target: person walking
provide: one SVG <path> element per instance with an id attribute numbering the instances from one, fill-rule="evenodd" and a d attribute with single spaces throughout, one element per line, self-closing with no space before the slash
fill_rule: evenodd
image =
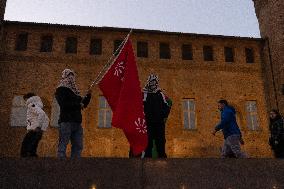
<path id="1" fill-rule="evenodd" d="M 55 93 L 55 96 L 60 108 L 59 122 L 59 139 L 57 155 L 60 158 L 66 158 L 66 149 L 70 140 L 71 142 L 71 158 L 77 158 L 81 157 L 81 153 L 83 148 L 83 129 L 81 124 L 82 122 L 82 117 L 81 110 L 87 107 L 90 101 L 91 97 L 91 91 L 89 90 L 85 96 L 81 97 L 78 89 L 75 82 L 75 73 L 70 69 L 65 69 L 62 73 L 62 77 L 58 86 Z"/>
<path id="2" fill-rule="evenodd" d="M 218 101 L 218 108 L 221 112 L 221 120 L 220 122 L 211 133 L 215 136 L 216 132 L 220 130 L 222 130 L 225 141 L 223 146 L 222 151 L 221 157 L 225 158 L 229 157 L 242 158 L 246 157 L 245 153 L 241 151 L 241 147 L 240 144 L 244 145 L 244 141 L 243 141 L 241 132 L 236 121 L 236 115 L 235 117 L 236 112 L 234 108 L 234 107 L 228 105 L 228 102 L 223 99 Z"/>

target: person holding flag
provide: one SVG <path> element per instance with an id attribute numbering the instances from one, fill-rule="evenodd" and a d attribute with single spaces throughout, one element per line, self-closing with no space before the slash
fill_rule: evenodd
<path id="1" fill-rule="evenodd" d="M 56 90 L 55 95 L 57 101 L 60 107 L 60 114 L 58 122 L 59 124 L 59 139 L 57 156 L 60 158 L 66 158 L 66 149 L 69 142 L 71 140 L 72 147 L 71 148 L 71 158 L 77 158 L 81 157 L 81 153 L 83 148 L 83 129 L 81 124 L 82 122 L 82 115 L 81 110 L 87 107 L 90 101 L 91 97 L 91 89 L 88 90 L 86 96 L 82 97 L 80 96 L 80 92 L 76 85 L 75 78 L 75 73 L 70 69 L 64 69 L 62 73 L 62 77 Z"/>
<path id="2" fill-rule="evenodd" d="M 137 67 L 131 41 L 129 38 L 130 32 L 124 41 L 119 49 L 119 53 L 110 64 L 105 67 L 106 73 L 101 72 L 102 76 L 98 79 L 94 81 L 98 85 L 111 108 L 113 113 L 112 122 L 112 126 L 122 129 L 130 145 L 130 150 L 133 156 L 139 156 L 146 149 L 148 140 L 147 137 L 147 127 L 144 114 L 143 107 L 142 95 L 141 90 Z"/>
<path id="3" fill-rule="evenodd" d="M 159 87 L 158 81 L 159 83 L 158 77 L 154 74 L 150 74 L 148 78 L 147 82 L 143 90 L 143 94 L 144 110 L 146 118 L 146 122 L 148 127 L 148 144 L 147 148 L 145 152 L 145 157 L 153 157 L 152 151 L 153 145 L 153 141 L 155 141 L 155 145 L 157 150 L 157 154 L 158 158 L 166 158 L 167 156 L 165 152 L 165 145 L 166 141 L 165 136 L 165 123 L 168 116 L 170 112 L 171 105 L 171 100 L 167 97 L 164 94 Z"/>

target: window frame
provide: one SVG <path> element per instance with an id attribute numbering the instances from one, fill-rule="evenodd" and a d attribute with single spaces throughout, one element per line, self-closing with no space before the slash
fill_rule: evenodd
<path id="1" fill-rule="evenodd" d="M 67 37 L 65 40 L 65 54 L 77 54 L 78 48 L 78 39 L 79 38 L 75 37 L 70 36 L 72 37 Z"/>
<path id="2" fill-rule="evenodd" d="M 119 46 L 123 43 L 123 39 L 117 39 L 113 41 L 113 53 L 115 56 L 118 55 L 122 47 L 123 46 Z"/>
<path id="3" fill-rule="evenodd" d="M 26 103 L 22 95 L 17 95 L 13 97 L 11 109 L 10 115 L 10 119 L 9 126 L 14 128 L 15 127 L 25 127 L 27 126 L 26 121 L 27 117 L 27 110 Z M 13 124 L 18 121 L 13 121 L 14 116 L 15 117 L 17 118 L 21 118 L 23 119 L 18 122 L 22 123 L 24 123 L 19 125 Z M 17 114 L 22 112 L 20 111 L 23 111 L 24 112 L 23 117 L 22 117 Z M 16 109 L 23 108 L 23 110 L 18 110 Z M 19 103 L 17 99 L 17 97 L 20 101 Z"/>
<path id="4" fill-rule="evenodd" d="M 42 35 L 41 38 L 40 48 L 40 52 L 52 52 L 53 48 L 53 36 L 51 35 Z M 45 38 L 47 39 L 44 39 Z"/>
<path id="5" fill-rule="evenodd" d="M 196 109 L 196 100 L 193 98 L 183 98 L 182 101 L 182 121 L 183 129 L 187 131 L 195 131 L 197 130 L 197 126 Z M 192 128 L 191 123 L 191 116 L 192 114 L 190 113 L 193 113 L 194 117 L 194 125 Z M 188 126 L 189 127 L 186 127 L 185 120 L 185 115 L 184 117 L 185 113 L 188 117 L 187 116 L 188 124 L 187 122 Z M 189 102 L 193 102 L 193 109 L 190 109 L 190 106 Z M 185 103 L 187 103 L 187 109 L 185 109 L 184 104 Z"/>
<path id="6" fill-rule="evenodd" d="M 149 54 L 148 53 L 149 49 L 148 51 L 148 42 L 144 41 L 137 41 L 137 57 L 142 58 L 148 58 Z"/>
<path id="7" fill-rule="evenodd" d="M 92 55 L 102 55 L 102 40 L 103 39 L 99 38 L 93 37 L 95 38 L 91 38 L 90 41 L 90 45 L 89 54 Z M 97 44 L 98 46 L 95 45 Z"/>
<path id="8" fill-rule="evenodd" d="M 236 62 L 235 61 L 235 51 L 233 47 L 231 47 L 225 46 L 224 49 L 224 54 L 225 62 L 230 63 Z M 229 52 L 229 56 L 228 54 Z"/>
<path id="9" fill-rule="evenodd" d="M 182 60 L 193 60 L 193 55 L 192 44 L 190 43 L 186 43 L 188 44 L 182 44 L 181 48 L 182 54 Z"/>
<path id="10" fill-rule="evenodd" d="M 252 48 L 247 48 L 249 47 L 245 48 L 245 53 L 246 63 L 251 64 L 255 63 L 255 56 L 254 49 Z"/>
<path id="11" fill-rule="evenodd" d="M 18 33 L 16 38 L 15 45 L 15 51 L 27 51 L 28 44 L 29 38 L 29 33 L 27 32 L 20 32 L 22 33 Z"/>
<path id="12" fill-rule="evenodd" d="M 251 131 L 259 131 L 261 130 L 259 118 L 257 102 L 256 100 L 247 100 L 245 104 L 246 114 L 246 121 L 247 129 Z M 251 110 L 249 110 L 248 104 L 250 103 L 254 103 L 255 105 L 255 111 Z M 254 124 L 252 117 L 255 116 L 256 118 L 256 124 Z"/>
<path id="13" fill-rule="evenodd" d="M 164 42 L 160 42 L 159 45 L 159 58 L 162 59 L 171 59 L 171 52 L 170 43 Z"/>
<path id="14" fill-rule="evenodd" d="M 100 129 L 108 129 L 112 128 L 111 121 L 112 123 L 112 111 L 110 107 L 107 102 L 107 101 L 104 96 L 100 95 L 98 98 L 98 118 L 97 127 Z M 111 114 L 110 115 L 109 126 L 106 125 L 108 124 L 107 117 L 107 113 L 109 110 Z M 101 107 L 101 99 L 105 100 L 104 101 L 103 104 L 104 102 L 105 107 Z M 103 119 L 101 123 L 100 114 L 101 116 L 100 112 L 103 112 Z M 102 122 L 102 126 L 101 124 Z"/>
<path id="15" fill-rule="evenodd" d="M 208 45 L 204 45 L 203 48 L 203 60 L 207 62 L 215 61 L 214 60 L 214 50 L 213 46 Z"/>
<path id="16" fill-rule="evenodd" d="M 51 127 L 59 127 L 58 121 L 60 116 L 60 107 L 55 97 L 54 97 L 52 101 L 51 108 L 50 124 Z"/>

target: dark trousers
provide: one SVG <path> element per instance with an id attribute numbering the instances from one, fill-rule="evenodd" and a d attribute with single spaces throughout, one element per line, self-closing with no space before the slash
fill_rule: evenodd
<path id="1" fill-rule="evenodd" d="M 166 141 L 165 136 L 165 123 L 147 123 L 148 145 L 145 152 L 145 157 L 149 157 L 151 158 L 152 156 L 153 140 L 155 140 L 156 148 L 157 148 L 158 158 L 166 158 L 167 156 L 165 152 L 165 145 Z"/>
<path id="2" fill-rule="evenodd" d="M 42 137 L 42 131 L 40 130 L 35 130 L 37 131 L 31 130 L 25 135 L 25 136 L 22 143 L 21 150 L 21 157 L 37 157 L 37 150 L 38 144 Z"/>
<path id="3" fill-rule="evenodd" d="M 284 158 L 284 141 L 278 141 L 280 142 L 276 145 L 272 146 L 272 149 L 274 153 L 274 157 L 277 158 Z"/>

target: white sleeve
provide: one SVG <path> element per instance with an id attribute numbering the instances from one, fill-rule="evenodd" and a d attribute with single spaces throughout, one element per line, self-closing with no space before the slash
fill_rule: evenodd
<path id="1" fill-rule="evenodd" d="M 33 130 L 37 128 L 38 127 L 40 127 L 38 119 L 39 113 L 38 108 L 31 105 L 29 105 L 27 111 L 27 129 L 30 130 L 30 129 Z"/>
<path id="2" fill-rule="evenodd" d="M 45 112 L 40 108 L 39 107 L 35 107 L 37 108 L 38 116 L 38 121 L 41 128 L 41 130 L 46 131 L 47 128 L 49 124 L 49 119 Z"/>

